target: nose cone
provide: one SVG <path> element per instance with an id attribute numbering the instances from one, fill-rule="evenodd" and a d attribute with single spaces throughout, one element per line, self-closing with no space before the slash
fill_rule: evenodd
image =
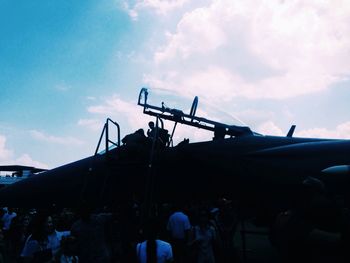
<path id="1" fill-rule="evenodd" d="M 322 170 L 322 173 L 332 175 L 350 175 L 350 165 L 338 165 L 336 166 L 332 166 Z"/>
<path id="2" fill-rule="evenodd" d="M 30 177 L 8 186 L 7 186 L 0 190 L 0 207 L 4 206 L 24 208 L 40 208 L 49 207 L 54 205 L 68 207 L 73 206 L 79 200 L 82 188 L 84 184 L 84 179 L 88 173 L 92 160 L 91 157 L 50 170 Z"/>

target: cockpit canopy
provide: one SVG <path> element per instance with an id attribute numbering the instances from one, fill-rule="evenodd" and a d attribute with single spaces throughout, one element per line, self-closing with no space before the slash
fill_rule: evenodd
<path id="1" fill-rule="evenodd" d="M 155 104 L 150 102 L 150 91 L 146 88 L 142 88 L 139 95 L 138 101 L 138 105 L 143 107 L 143 113 L 156 117 L 162 125 L 164 119 L 175 123 L 173 131 L 174 131 L 178 122 L 179 123 L 198 128 L 205 130 L 214 132 L 214 139 L 222 139 L 226 136 L 236 137 L 239 136 L 251 136 L 256 134 L 251 131 L 249 127 L 245 126 L 237 125 L 232 125 L 221 122 L 208 119 L 197 115 L 197 109 L 199 102 L 197 95 L 193 101 L 190 108 L 187 108 L 187 110 L 183 111 L 177 108 L 170 107 L 162 101 Z M 163 95 L 165 91 L 161 91 L 156 95 Z M 201 113 L 207 115 L 205 111 L 202 110 Z M 168 101 L 171 101 L 168 95 L 167 96 Z M 173 132 L 171 138 L 171 140 L 173 136 Z M 206 108 L 210 110 L 207 106 Z"/>

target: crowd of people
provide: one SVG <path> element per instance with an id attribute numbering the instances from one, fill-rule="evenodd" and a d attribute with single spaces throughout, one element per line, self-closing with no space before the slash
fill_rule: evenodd
<path id="1" fill-rule="evenodd" d="M 24 209 L 4 208 L 0 209 L 0 263 L 53 262 L 69 263 L 88 262 L 121 262 L 160 263 L 165 262 L 188 263 L 216 263 L 241 262 L 234 242 L 238 224 L 241 219 L 235 202 L 222 198 L 215 201 L 198 203 L 156 204 L 150 209 L 153 213 L 148 214 L 140 203 L 136 201 L 114 207 L 92 208 L 85 204 L 76 209 Z M 329 198 L 321 181 L 313 178 L 309 178 L 303 182 L 304 188 L 294 205 L 276 215 L 270 226 L 270 242 L 278 253 L 280 262 L 349 262 L 348 250 L 350 242 L 350 213 L 340 199 Z"/>
<path id="2" fill-rule="evenodd" d="M 216 204 L 183 204 L 179 205 L 161 204 L 155 205 L 153 215 L 145 217 L 142 209 L 142 205 L 135 201 L 117 207 L 93 209 L 85 204 L 76 209 L 24 209 L 4 208 L 0 209 L 0 263 L 33 262 L 128 262 L 185 262 L 233 262 L 233 241 L 235 226 L 237 219 L 234 206 L 227 199 L 222 199 Z"/>

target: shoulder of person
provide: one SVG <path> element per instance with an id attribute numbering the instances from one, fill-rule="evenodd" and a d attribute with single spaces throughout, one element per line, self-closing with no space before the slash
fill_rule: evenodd
<path id="1" fill-rule="evenodd" d="M 211 231 L 215 233 L 216 231 L 215 227 L 211 225 L 209 225 L 210 232 Z"/>
<path id="2" fill-rule="evenodd" d="M 166 246 L 171 247 L 171 244 L 168 242 L 161 240 L 157 239 L 157 243 L 162 246 Z"/>
<path id="3" fill-rule="evenodd" d="M 146 244 L 146 241 L 142 241 L 144 242 L 140 242 L 136 244 L 136 248 L 138 249 L 144 244 Z"/>
<path id="4" fill-rule="evenodd" d="M 69 236 L 71 233 L 71 231 L 59 231 L 55 230 L 56 234 L 56 235 L 59 240 L 63 238 L 61 237 Z"/>
<path id="5" fill-rule="evenodd" d="M 40 250 L 40 245 L 38 241 L 31 238 L 31 236 L 29 236 L 26 241 L 23 248 L 20 256 L 23 257 L 29 257 L 33 256 L 33 255 L 36 251 Z"/>

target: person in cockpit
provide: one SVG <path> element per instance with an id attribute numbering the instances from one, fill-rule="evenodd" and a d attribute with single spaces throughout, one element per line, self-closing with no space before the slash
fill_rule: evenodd
<path id="1" fill-rule="evenodd" d="M 166 145 L 169 141 L 170 136 L 169 135 L 168 130 L 159 127 L 155 127 L 155 125 L 153 121 L 148 122 L 149 128 L 147 132 L 147 136 L 152 139 L 156 137 L 158 138 L 156 138 L 162 145 Z"/>

